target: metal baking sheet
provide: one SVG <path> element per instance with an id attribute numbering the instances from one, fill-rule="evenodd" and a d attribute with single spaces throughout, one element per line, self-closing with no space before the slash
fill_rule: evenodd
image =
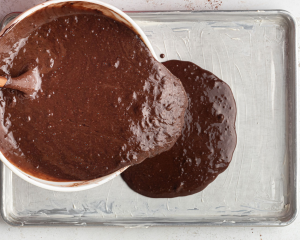
<path id="1" fill-rule="evenodd" d="M 201 12 L 142 12 L 129 14 L 145 32 L 159 57 L 162 52 L 166 56 L 163 60 L 178 59 L 191 61 L 212 72 L 229 84 L 235 96 L 238 111 L 236 127 L 238 138 L 238 144 L 230 167 L 202 192 L 191 196 L 168 199 L 153 199 L 142 196 L 130 190 L 120 177 L 94 189 L 72 193 L 62 193 L 45 190 L 32 185 L 22 180 L 2 165 L 1 176 L 1 212 L 5 221 L 13 225 L 101 225 L 134 227 L 138 226 L 175 225 L 238 226 L 286 226 L 295 219 L 297 211 L 297 190 L 296 186 L 297 166 L 297 138 L 298 134 L 297 119 L 298 86 L 296 80 L 296 31 L 294 19 L 286 11 L 233 11 Z M 5 25 L 9 19 L 17 15 L 12 13 L 1 23 Z"/>

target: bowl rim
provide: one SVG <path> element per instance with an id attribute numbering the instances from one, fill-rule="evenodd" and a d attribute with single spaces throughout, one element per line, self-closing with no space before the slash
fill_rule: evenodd
<path id="1" fill-rule="evenodd" d="M 129 166 L 120 169 L 110 174 L 103 177 L 91 180 L 77 181 L 66 181 L 62 182 L 56 181 L 50 181 L 35 177 L 23 171 L 9 161 L 0 150 L 0 159 L 11 171 L 24 180 L 36 186 L 49 190 L 63 192 L 72 192 L 86 190 L 99 186 L 105 183 L 114 178 L 126 170 Z M 0 36 L 2 36 L 9 31 L 21 21 L 33 13 L 45 7 L 61 3 L 68 2 L 73 2 L 90 3 L 102 6 L 114 12 L 128 22 L 139 35 L 141 39 L 149 49 L 155 59 L 157 60 L 157 57 L 153 48 L 150 42 L 145 34 L 142 30 L 127 14 L 115 7 L 109 4 L 96 0 L 51 0 L 37 5 L 29 9 L 22 13 L 6 25 L 0 32 Z"/>

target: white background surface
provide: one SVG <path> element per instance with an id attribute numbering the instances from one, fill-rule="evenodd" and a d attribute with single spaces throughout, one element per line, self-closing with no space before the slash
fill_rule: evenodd
<path id="1" fill-rule="evenodd" d="M 55 239 L 64 240 L 70 239 L 75 240 L 86 239 L 90 240 L 99 239 L 144 239 L 162 239 L 166 240 L 171 239 L 212 239 L 216 240 L 221 239 L 240 239 L 244 240 L 248 239 L 263 240 L 290 239 L 288 240 L 300 239 L 300 216 L 296 221 L 289 226 L 281 228 L 233 228 L 219 227 L 215 228 L 209 227 L 159 227 L 130 229 L 111 227 L 13 227 L 7 224 L 0 218 L 0 240 L 28 239 L 33 240 L 40 239 L 51 240 Z M 274 9 L 282 9 L 290 11 L 300 24 L 300 0 L 200 0 L 104 0 L 107 2 L 125 11 L 156 10 L 241 10 Z M 0 19 L 10 12 L 14 12 L 23 11 L 39 3 L 43 2 L 43 0 L 0 0 Z M 300 38 L 298 39 L 298 51 L 299 47 Z"/>

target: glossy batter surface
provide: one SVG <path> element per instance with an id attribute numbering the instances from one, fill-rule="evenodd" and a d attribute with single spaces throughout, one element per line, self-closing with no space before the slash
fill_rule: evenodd
<path id="1" fill-rule="evenodd" d="M 185 115 L 185 123 L 182 133 L 173 148 L 151 159 L 147 159 L 139 165 L 132 166 L 122 173 L 122 177 L 131 189 L 145 196 L 156 198 L 169 198 L 190 195 L 201 191 L 229 166 L 237 141 L 235 128 L 236 112 L 236 106 L 234 98 L 230 88 L 228 85 L 211 73 L 190 62 L 171 60 L 163 64 L 176 76 L 180 79 L 187 93 L 189 103 Z"/>
<path id="2" fill-rule="evenodd" d="M 184 120 L 184 114 L 187 104 L 187 97 L 181 82 L 175 77 L 160 63 L 154 59 L 146 46 L 132 30 L 120 23 L 103 15 L 101 12 L 78 9 L 70 5 L 65 5 L 60 8 L 48 8 L 36 13 L 13 28 L 0 39 L 1 74 L 16 77 L 29 70 L 35 69 L 40 75 L 41 86 L 33 98 L 17 91 L 4 89 L 0 92 L 2 127 L 0 133 L 1 152 L 15 165 L 24 171 L 48 180 L 89 180 L 109 174 L 125 166 L 139 163 L 146 158 L 156 155 L 171 148 L 180 135 Z"/>

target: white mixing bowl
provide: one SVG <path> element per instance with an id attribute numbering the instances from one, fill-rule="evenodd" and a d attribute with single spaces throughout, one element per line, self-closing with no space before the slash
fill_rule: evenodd
<path id="1" fill-rule="evenodd" d="M 117 21 L 121 22 L 135 31 L 143 41 L 149 49 L 155 58 L 157 59 L 156 55 L 149 41 L 144 33 L 136 23 L 128 16 L 125 13 L 111 5 L 95 0 L 89 0 L 85 1 L 79 0 L 53 0 L 38 5 L 28 10 L 17 17 L 13 20 L 0 32 L 0 37 L 5 31 L 9 31 L 21 21 L 33 13 L 48 6 L 59 6 L 66 2 L 70 2 L 74 3 L 74 6 L 79 6 L 88 9 L 100 10 L 105 15 L 109 17 L 113 17 Z M 28 174 L 24 172 L 18 168 L 5 158 L 3 154 L 0 151 L 0 158 L 5 165 L 17 175 L 26 181 L 42 188 L 55 191 L 69 192 L 85 190 L 98 186 L 112 179 L 127 169 L 127 166 L 109 175 L 99 178 L 85 181 L 61 182 L 49 181 L 38 178 Z"/>

